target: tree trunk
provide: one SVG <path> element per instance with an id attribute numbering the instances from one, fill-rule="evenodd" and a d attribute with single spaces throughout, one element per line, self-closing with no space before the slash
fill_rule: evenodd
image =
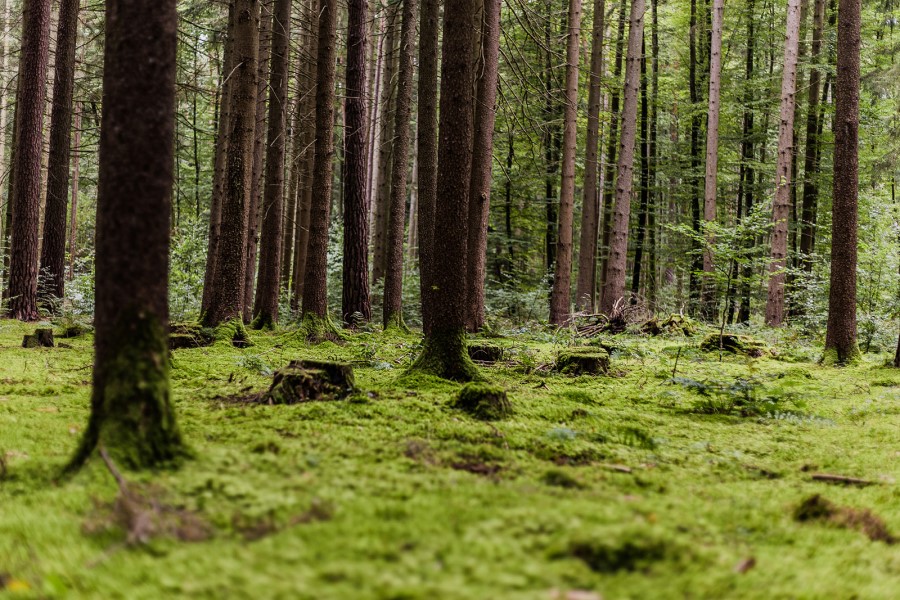
<path id="1" fill-rule="evenodd" d="M 822 79 L 821 68 L 812 68 L 808 93 L 808 108 L 806 128 L 806 143 L 804 161 L 804 177 L 802 191 L 802 204 L 800 230 L 800 267 L 807 272 L 811 272 L 813 267 L 812 258 L 814 251 L 814 232 L 817 220 L 819 161 L 820 145 L 819 132 L 819 123 L 823 118 L 820 113 L 819 102 Z M 817 65 L 820 57 L 824 34 L 825 14 L 825 0 L 815 0 L 814 13 L 813 37 L 811 47 L 811 64 Z"/>
<path id="2" fill-rule="evenodd" d="M 273 328 L 278 319 L 279 298 L 282 252 L 284 186 L 285 168 L 288 77 L 288 61 L 291 21 L 291 0 L 275 0 L 272 28 L 271 71 L 269 94 L 269 112 L 265 168 L 265 176 L 259 271 L 254 310 L 254 328 Z"/>
<path id="3" fill-rule="evenodd" d="M 74 137 L 72 151 L 72 165 L 71 202 L 69 228 L 69 256 L 68 279 L 71 281 L 74 277 L 75 260 L 77 253 L 77 214 L 79 187 L 80 165 L 81 130 L 82 112 L 81 103 L 75 106 L 74 127 Z"/>
<path id="4" fill-rule="evenodd" d="M 169 235 L 174 159 L 175 87 L 177 30 L 176 0 L 135 1 L 107 0 L 99 185 L 97 212 L 95 345 L 91 418 L 70 469 L 77 469 L 99 446 L 127 468 L 150 468 L 166 465 L 185 454 L 170 397 L 168 347 L 168 283 Z"/>
<path id="5" fill-rule="evenodd" d="M 206 326 L 217 326 L 231 320 L 243 318 L 243 292 L 246 264 L 246 243 L 253 170 L 253 152 L 258 88 L 257 83 L 257 62 L 259 50 L 259 29 L 260 3 L 256 0 L 234 0 L 233 7 L 234 15 L 233 52 L 234 68 L 231 74 L 233 80 L 228 115 L 228 136 L 219 239 L 209 308 L 202 320 Z"/>
<path id="6" fill-rule="evenodd" d="M 773 208 L 774 227 L 773 231 L 766 312 L 766 324 L 777 328 L 783 324 L 785 301 L 785 274 L 787 249 L 788 219 L 790 211 L 791 167 L 794 108 L 796 89 L 796 76 L 799 41 L 800 11 L 800 0 L 788 0 L 787 22 L 781 97 L 781 110 L 777 164 L 776 169 L 776 187 Z"/>
<path id="7" fill-rule="evenodd" d="M 640 96 L 640 169 L 639 204 L 638 219 L 633 262 L 631 289 L 633 303 L 637 301 L 640 290 L 645 241 L 647 236 L 647 226 L 649 206 L 649 154 L 648 150 L 649 126 L 649 109 L 648 86 L 646 68 L 646 35 L 644 35 L 642 41 L 641 79 Z"/>
<path id="8" fill-rule="evenodd" d="M 260 0 L 260 23 L 259 42 L 260 46 L 257 65 L 257 101 L 255 107 L 255 121 L 253 151 L 253 170 L 249 200 L 246 242 L 246 266 L 244 271 L 242 311 L 244 323 L 250 323 L 253 315 L 254 296 L 261 215 L 261 211 L 266 150 L 266 101 L 272 40 L 273 0 Z"/>
<path id="9" fill-rule="evenodd" d="M 648 259 L 646 279 L 646 297 L 651 307 L 655 310 L 657 297 L 657 233 L 656 218 L 658 191 L 657 182 L 658 148 L 657 140 L 658 132 L 658 115 L 659 73 L 658 62 L 659 52 L 657 0 L 651 0 L 651 10 L 652 14 L 651 25 L 651 52 L 652 56 L 651 65 L 651 81 L 652 85 L 650 106 L 649 173 L 648 238 Z"/>
<path id="10" fill-rule="evenodd" d="M 724 0 L 713 0 L 710 53 L 709 90 L 707 121 L 706 163 L 704 205 L 704 219 L 707 224 L 715 223 L 717 216 L 717 185 L 721 73 L 722 61 L 721 57 L 724 10 Z M 714 277 L 713 236 L 707 232 L 706 236 L 706 247 L 703 254 L 703 270 L 704 274 L 702 308 L 704 316 L 710 322 L 717 314 L 716 283 Z"/>
<path id="11" fill-rule="evenodd" d="M 298 193 L 303 153 L 304 153 L 302 130 L 302 114 L 304 98 L 303 89 L 303 75 L 305 60 L 303 55 L 308 45 L 308 34 L 300 33 L 301 41 L 294 67 L 296 92 L 296 96 L 294 100 L 290 131 L 291 148 L 289 158 L 289 175 L 283 227 L 281 273 L 280 279 L 282 288 L 288 292 L 291 288 L 291 280 L 294 245 L 294 237 L 297 229 L 298 207 Z"/>
<path id="12" fill-rule="evenodd" d="M 47 194 L 41 252 L 41 292 L 44 308 L 52 312 L 59 308 L 57 303 L 64 297 L 67 205 L 69 191 L 70 157 L 75 67 L 75 54 L 80 0 L 62 0 L 60 4 L 57 37 L 53 100 L 50 133 L 50 141 Z"/>
<path id="13" fill-rule="evenodd" d="M 328 320 L 327 286 L 327 256 L 329 236 L 330 210 L 332 201 L 334 140 L 335 62 L 336 58 L 335 47 L 337 12 L 337 0 L 321 0 L 319 7 L 319 28 L 318 32 L 315 149 L 312 184 L 313 195 L 310 210 L 309 238 L 305 271 L 302 311 L 307 333 L 311 338 L 320 339 L 333 335 L 333 327 Z"/>
<path id="14" fill-rule="evenodd" d="M 701 210 L 699 188 L 701 119 L 699 104 L 701 99 L 701 82 L 697 72 L 702 70 L 702 49 L 698 47 L 698 37 L 697 0 L 691 0 L 690 6 L 689 57 L 689 91 L 692 111 L 690 137 L 690 168 L 688 182 L 690 189 L 691 222 L 695 237 L 691 241 L 692 256 L 689 282 L 690 310 L 694 311 L 700 296 L 698 273 L 703 267 L 702 249 L 697 238 L 702 235 L 701 226 Z"/>
<path id="15" fill-rule="evenodd" d="M 626 266 L 628 239 L 628 230 L 633 182 L 633 168 L 636 132 L 637 106 L 640 83 L 641 46 L 644 17 L 644 0 L 632 0 L 627 54 L 622 121 L 622 133 L 616 183 L 616 201 L 610 243 L 608 278 L 604 285 L 600 309 L 603 314 L 611 314 L 615 303 L 625 295 Z"/>
<path id="16" fill-rule="evenodd" d="M 466 300 L 467 222 L 473 135 L 473 67 L 471 59 L 474 9 L 474 0 L 446 0 L 443 36 L 440 105 L 440 135 L 436 202 L 433 240 L 435 257 L 441 256 L 441 269 L 435 269 L 430 283 L 436 287 L 436 293 L 427 295 L 431 325 L 426 335 L 422 353 L 411 368 L 444 378 L 456 380 L 472 380 L 478 376 L 477 369 L 467 355 L 465 334 Z"/>
<path id="17" fill-rule="evenodd" d="M 741 149 L 741 163 L 739 169 L 738 214 L 745 218 L 751 215 L 754 204 L 756 181 L 753 163 L 755 154 L 754 145 L 754 105 L 755 95 L 753 87 L 755 52 L 754 0 L 749 0 L 746 9 L 748 46 L 746 50 Z M 748 322 L 750 317 L 750 282 L 753 272 L 752 266 L 748 261 L 741 269 L 741 298 L 736 321 L 742 323 Z M 752 237 L 744 241 L 745 252 L 749 254 L 756 242 Z M 730 316 L 727 321 L 734 322 Z M 731 306 L 728 311 L 734 311 Z M 740 209 L 743 203 L 742 214 Z"/>
<path id="18" fill-rule="evenodd" d="M 857 343 L 856 298 L 858 194 L 858 144 L 860 80 L 861 18 L 861 0 L 839 0 L 834 129 L 835 133 L 833 187 L 831 270 L 827 329 L 824 362 L 829 363 L 845 363 L 855 360 L 859 354 Z"/>
<path id="19" fill-rule="evenodd" d="M 46 97 L 46 78 L 49 56 L 49 32 L 51 16 L 50 0 L 25 0 L 19 68 L 16 119 L 16 138 L 10 199 L 12 210 L 10 249 L 10 266 L 8 288 L 8 317 L 24 321 L 33 321 L 39 318 L 37 301 L 39 226 L 41 191 L 41 178 L 44 105 Z"/>
<path id="20" fill-rule="evenodd" d="M 479 330 L 485 325 L 485 297 L 484 292 L 487 256 L 487 238 L 489 222 L 493 159 L 493 142 L 498 86 L 501 0 L 485 0 L 481 31 L 480 47 L 477 78 L 477 92 L 475 109 L 473 161 L 469 196 L 467 290 L 467 329 L 474 332 Z"/>
<path id="21" fill-rule="evenodd" d="M 369 125 L 368 120 L 368 98 L 366 88 L 367 37 L 368 0 L 350 0 L 348 4 L 349 13 L 347 46 L 348 50 L 346 77 L 345 124 L 344 222 L 342 300 L 342 321 L 357 326 L 358 314 L 365 323 L 371 320 L 371 309 L 368 278 L 369 206 L 367 184 L 369 163 L 368 158 Z"/>
<path id="22" fill-rule="evenodd" d="M 550 317 L 550 324 L 561 325 L 571 319 L 571 274 L 572 268 L 574 200 L 575 190 L 575 163 L 577 147 L 577 120 L 579 64 L 579 44 L 581 21 L 581 0 L 569 0 L 566 77 L 566 101 L 564 115 L 563 151 L 561 170 L 559 222 L 557 241 L 557 248 L 553 287 L 551 292 Z"/>
<path id="23" fill-rule="evenodd" d="M 589 89 L 582 216 L 579 250 L 579 261 L 576 291 L 576 306 L 578 310 L 592 312 L 594 308 L 596 283 L 600 204 L 600 192 L 598 185 L 600 167 L 598 158 L 600 127 L 599 119 L 602 102 L 602 80 L 604 65 L 605 0 L 594 0 L 593 16 L 591 62 L 589 77 Z"/>

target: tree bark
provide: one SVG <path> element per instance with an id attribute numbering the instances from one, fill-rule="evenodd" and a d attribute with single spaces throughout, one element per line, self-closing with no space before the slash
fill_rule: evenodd
<path id="1" fill-rule="evenodd" d="M 246 264 L 246 244 L 253 171 L 253 151 L 257 101 L 257 62 L 259 49 L 260 0 L 234 0 L 233 84 L 228 115 L 228 137 L 219 240 L 209 309 L 202 320 L 206 326 L 217 326 L 231 320 L 243 318 L 243 292 Z"/>
<path id="2" fill-rule="evenodd" d="M 72 166 L 71 200 L 69 229 L 69 255 L 68 278 L 71 281 L 74 277 L 75 261 L 77 253 L 77 215 L 79 188 L 80 166 L 81 133 L 82 109 L 80 103 L 75 106 L 74 127 L 74 137 L 72 151 Z"/>
<path id="3" fill-rule="evenodd" d="M 791 205 L 790 194 L 794 108 L 796 91 L 796 76 L 799 42 L 800 12 L 800 0 L 788 0 L 787 21 L 782 85 L 778 153 L 776 171 L 776 187 L 773 208 L 774 227 L 773 231 L 766 312 L 766 324 L 777 328 L 783 324 L 785 308 L 785 274 L 787 250 L 788 222 Z"/>
<path id="4" fill-rule="evenodd" d="M 279 298 L 282 252 L 284 184 L 287 124 L 288 60 L 291 22 L 291 0 L 275 0 L 272 25 L 271 72 L 269 87 L 269 110 L 263 195 L 259 274 L 254 306 L 254 328 L 272 328 L 278 321 Z"/>
<path id="5" fill-rule="evenodd" d="M 12 209 L 7 317 L 24 321 L 36 321 L 39 317 L 37 299 L 38 277 L 38 258 L 44 104 L 46 97 L 46 78 L 49 56 L 49 34 L 51 15 L 50 0 L 26 0 L 24 4 L 16 113 L 16 139 L 10 200 Z"/>
<path id="6" fill-rule="evenodd" d="M 818 202 L 819 152 L 820 154 L 819 123 L 823 118 L 820 113 L 819 100 L 822 85 L 822 76 L 820 68 L 812 68 L 808 93 L 808 109 L 806 127 L 806 143 L 804 159 L 804 175 L 802 191 L 802 204 L 800 230 L 800 267 L 807 272 L 812 272 L 812 256 L 815 250 L 814 244 Z M 811 64 L 817 65 L 820 57 L 824 33 L 825 15 L 825 0 L 815 0 L 814 9 L 811 51 Z"/>
<path id="7" fill-rule="evenodd" d="M 600 192 L 598 185 L 600 166 L 598 158 L 600 130 L 600 114 L 602 102 L 602 80 L 604 65 L 605 0 L 594 0 L 592 35 L 591 63 L 589 77 L 589 87 L 584 180 L 578 274 L 576 290 L 576 306 L 578 310 L 592 312 L 595 304 L 600 205 Z"/>
<path id="8" fill-rule="evenodd" d="M 566 83 L 566 101 L 564 113 L 563 150 L 561 170 L 559 221 L 554 279 L 550 301 L 550 324 L 561 325 L 565 323 L 571 318 L 571 274 L 572 268 L 575 180 L 575 163 L 577 147 L 577 111 L 578 107 L 579 45 L 581 21 L 581 0 L 569 0 L 567 48 Z"/>
<path id="9" fill-rule="evenodd" d="M 501 0 L 485 0 L 481 29 L 480 47 L 477 80 L 477 90 L 475 110 L 473 160 L 469 195 L 467 289 L 467 329 L 474 332 L 479 330 L 485 325 L 485 297 L 484 292 L 487 256 L 487 238 L 489 222 L 493 159 L 493 143 L 498 85 Z"/>
<path id="10" fill-rule="evenodd" d="M 858 196 L 858 141 L 860 86 L 861 0 L 839 0 L 834 126 L 835 136 L 833 186 L 831 271 L 830 281 L 829 305 L 824 362 L 829 363 L 845 363 L 855 360 L 859 354 L 857 342 L 856 295 Z"/>
<path id="11" fill-rule="evenodd" d="M 648 146 L 649 130 L 649 102 L 648 93 L 646 49 L 646 34 L 642 40 L 641 80 L 640 89 L 640 148 L 639 205 L 634 257 L 632 263 L 632 279 L 631 283 L 632 303 L 636 302 L 640 291 L 644 251 L 647 234 L 647 226 L 649 206 L 649 150 Z"/>
<path id="12" fill-rule="evenodd" d="M 636 132 L 637 106 L 640 82 L 641 43 L 643 31 L 645 0 L 632 0 L 629 31 L 622 120 L 622 132 L 616 180 L 616 201 L 610 243 L 608 278 L 604 285 L 600 309 L 603 314 L 612 314 L 615 303 L 625 295 L 626 266 L 628 239 L 628 230 L 633 182 L 633 168 Z"/>
<path id="13" fill-rule="evenodd" d="M 70 469 L 78 468 L 99 445 L 120 463 L 132 468 L 160 467 L 185 454 L 170 397 L 168 347 L 168 284 L 169 234 L 174 161 L 175 86 L 177 31 L 176 0 L 133 1 L 107 0 L 98 208 L 97 214 L 95 346 L 92 404 L 90 421 Z"/>

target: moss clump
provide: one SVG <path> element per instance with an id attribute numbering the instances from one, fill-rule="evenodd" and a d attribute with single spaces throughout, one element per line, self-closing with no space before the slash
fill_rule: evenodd
<path id="1" fill-rule="evenodd" d="M 794 511 L 794 519 L 800 522 L 820 522 L 840 528 L 849 529 L 861 532 L 873 541 L 881 541 L 887 544 L 896 544 L 899 540 L 890 533 L 885 522 L 878 516 L 866 509 L 858 509 L 836 505 L 820 495 L 816 494 L 804 500 Z"/>
<path id="2" fill-rule="evenodd" d="M 310 360 L 293 361 L 286 367 L 277 371 L 274 375 L 270 390 L 262 397 L 261 402 L 272 404 L 293 404 L 323 400 L 337 400 L 345 398 L 355 391 L 355 382 L 352 368 L 349 364 Z"/>
<path id="3" fill-rule="evenodd" d="M 203 327 L 198 323 L 185 322 L 187 323 L 175 323 L 170 326 L 169 347 L 172 350 L 192 348 L 197 348 L 209 346 L 215 341 L 216 331 Z"/>
<path id="4" fill-rule="evenodd" d="M 691 337 L 697 333 L 698 326 L 696 322 L 691 318 L 681 314 L 672 314 L 665 318 L 653 317 L 644 322 L 640 327 L 640 332 L 647 335 L 656 336 L 663 334 L 671 334 L 682 335 L 686 337 Z"/>
<path id="5" fill-rule="evenodd" d="M 434 331 L 425 336 L 422 352 L 410 368 L 408 372 L 423 372 L 444 379 L 465 382 L 481 380 L 482 376 L 468 354 L 466 348 L 466 337 L 465 330 L 461 328 L 456 330 Z"/>
<path id="6" fill-rule="evenodd" d="M 474 344 L 469 344 L 467 348 L 468 356 L 474 361 L 492 364 L 504 359 L 505 353 L 505 349 L 499 345 L 487 343 L 476 343 Z"/>
<path id="7" fill-rule="evenodd" d="M 555 370 L 563 374 L 576 375 L 598 375 L 608 373 L 610 365 L 609 353 L 602 348 L 590 347 L 576 347 L 560 352 L 556 361 Z"/>
<path id="8" fill-rule="evenodd" d="M 480 420 L 498 420 L 509 416 L 513 413 L 511 404 L 504 389 L 500 387 L 481 382 L 473 382 L 465 385 L 453 401 L 452 406 L 463 411 Z"/>
<path id="9" fill-rule="evenodd" d="M 740 354 L 755 358 L 762 357 L 768 355 L 774 355 L 773 350 L 763 341 L 745 335 L 727 334 L 713 334 L 706 336 L 700 345 L 700 349 L 707 352 L 715 352 L 722 351 L 734 354 Z"/>
<path id="10" fill-rule="evenodd" d="M 328 316 L 323 317 L 310 313 L 305 313 L 302 318 L 300 325 L 299 332 L 306 340 L 312 343 L 333 342 L 341 342 L 345 340 L 345 335 Z"/>
<path id="11" fill-rule="evenodd" d="M 277 325 L 273 316 L 273 315 L 266 313 L 261 313 L 254 318 L 250 325 L 250 328 L 257 331 L 274 331 Z"/>
<path id="12" fill-rule="evenodd" d="M 568 555 L 579 559 L 593 571 L 599 573 L 613 573 L 621 571 L 636 571 L 645 567 L 652 563 L 665 559 L 668 552 L 668 544 L 664 541 L 650 536 L 643 532 L 635 531 L 626 536 L 624 540 L 617 544 L 615 540 L 602 539 L 574 540 L 569 544 L 567 551 Z"/>
<path id="13" fill-rule="evenodd" d="M 847 366 L 857 364 L 862 360 L 862 354 L 857 345 L 854 345 L 852 350 L 845 356 L 842 356 L 837 348 L 826 348 L 820 361 L 823 366 Z"/>
<path id="14" fill-rule="evenodd" d="M 55 347 L 54 337 L 52 329 L 45 328 L 35 330 L 34 334 L 24 336 L 22 344 L 22 347 L 30 349 L 44 347 Z"/>
<path id="15" fill-rule="evenodd" d="M 412 332 L 405 323 L 401 312 L 396 314 L 392 315 L 386 319 L 383 329 L 386 332 L 394 332 L 406 335 Z"/>
<path id="16" fill-rule="evenodd" d="M 253 345 L 248 332 L 243 322 L 240 318 L 236 318 L 218 325 L 213 331 L 213 335 L 214 343 L 225 342 L 231 343 L 235 348 L 246 348 Z"/>

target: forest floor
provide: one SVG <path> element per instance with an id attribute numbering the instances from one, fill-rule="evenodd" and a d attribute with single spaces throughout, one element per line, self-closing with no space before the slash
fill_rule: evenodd
<path id="1" fill-rule="evenodd" d="M 69 481 L 58 479 L 88 419 L 92 336 L 62 341 L 70 347 L 22 350 L 21 339 L 34 328 L 3 320 L 0 331 L 0 598 L 83 598 L 490 599 L 749 598 L 896 598 L 900 576 L 900 544 L 890 544 L 900 525 L 900 370 L 884 367 L 887 355 L 869 354 L 853 368 L 828 368 L 816 364 L 821 351 L 786 332 L 767 333 L 778 355 L 755 358 L 699 351 L 699 337 L 618 335 L 609 376 L 566 376 L 549 370 L 560 350 L 577 341 L 567 332 L 523 331 L 491 342 L 507 347 L 506 359 L 482 372 L 509 392 L 515 415 L 492 423 L 475 420 L 449 406 L 460 386 L 422 377 L 401 377 L 419 347 L 419 338 L 357 333 L 344 344 L 307 345 L 291 330 L 253 335 L 254 346 L 241 351 L 226 344 L 173 352 L 173 392 L 181 428 L 196 457 L 177 470 L 124 476 L 153 526 L 137 525 L 108 468 L 98 459 Z M 267 387 L 273 371 L 296 357 L 352 361 L 361 393 L 343 401 L 267 407 L 240 400 Z M 815 479 L 822 473 L 857 478 L 870 484 L 846 485 Z"/>

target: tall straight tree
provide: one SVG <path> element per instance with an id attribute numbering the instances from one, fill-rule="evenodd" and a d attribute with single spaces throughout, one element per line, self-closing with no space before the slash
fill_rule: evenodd
<path id="1" fill-rule="evenodd" d="M 366 23 L 368 18 L 368 0 L 348 0 L 348 24 L 344 142 L 345 148 L 344 197 L 344 220 L 342 302 L 342 318 L 345 323 L 351 323 L 357 313 L 363 321 L 371 321 L 371 308 L 368 279 L 369 200 L 367 187 L 368 171 L 368 103 L 366 66 L 367 58 L 368 32 Z"/>
<path id="2" fill-rule="evenodd" d="M 45 279 L 41 287 L 47 309 L 53 309 L 53 299 L 61 299 L 64 295 L 65 276 L 66 224 L 71 162 L 70 157 L 75 69 L 75 56 L 80 0 L 61 0 L 59 8 L 59 24 L 57 32 L 53 100 L 51 114 L 49 160 L 48 165 L 46 203 L 41 251 L 41 273 Z"/>
<path id="3" fill-rule="evenodd" d="M 398 78 L 394 116 L 394 141 L 389 208 L 387 222 L 386 268 L 383 307 L 383 325 L 386 329 L 393 326 L 405 328 L 402 314 L 403 246 L 405 235 L 405 209 L 407 197 L 408 160 L 410 141 L 410 123 L 414 70 L 417 0 L 402 0 L 402 10 Z"/>
<path id="4" fill-rule="evenodd" d="M 272 328 L 278 320 L 279 297 L 282 253 L 284 184 L 287 123 L 288 61 L 291 20 L 291 0 L 275 0 L 273 13 L 271 57 L 271 73 L 269 83 L 268 126 L 263 194 L 262 221 L 258 280 L 254 305 L 254 328 Z"/>
<path id="5" fill-rule="evenodd" d="M 578 310 L 589 311 L 594 310 L 597 270 L 596 263 L 598 246 L 600 203 L 601 196 L 598 183 L 600 169 L 599 152 L 600 116 L 602 101 L 602 80 L 604 65 L 605 0 L 594 0 L 592 34 L 591 62 L 589 76 L 589 88 L 582 215 L 579 249 L 579 261 L 576 294 L 576 306 Z"/>
<path id="6" fill-rule="evenodd" d="M 478 48 L 476 104 L 475 108 L 473 162 L 471 175 L 468 226 L 467 307 L 467 327 L 469 331 L 479 331 L 485 324 L 485 299 L 484 292 L 487 256 L 487 239 L 489 222 L 493 159 L 493 141 L 498 85 L 501 0 L 485 0 L 481 23 L 481 34 Z"/>
<path id="7" fill-rule="evenodd" d="M 627 51 L 623 109 L 621 131 L 621 141 L 617 171 L 616 188 L 616 196 L 611 234 L 607 279 L 604 283 L 599 311 L 605 314 L 612 314 L 615 303 L 625 295 L 626 265 L 628 242 L 628 231 L 633 183 L 634 157 L 637 123 L 637 107 L 640 84 L 641 50 L 645 7 L 644 0 L 632 0 Z"/>
<path id="8" fill-rule="evenodd" d="M 259 26 L 260 0 L 233 0 L 234 21 L 233 38 L 233 53 L 234 69 L 230 75 L 233 79 L 228 116 L 228 138 L 221 213 L 221 224 L 209 307 L 203 319 L 205 326 L 216 326 L 229 321 L 243 318 L 243 292 L 246 263 L 246 245 L 249 204 L 253 169 L 253 150 L 257 102 L 257 61 L 259 49 Z"/>
<path id="9" fill-rule="evenodd" d="M 709 91 L 707 119 L 706 163 L 704 202 L 704 219 L 707 225 L 717 222 L 717 187 L 720 99 L 722 59 L 721 55 L 724 11 L 724 0 L 713 0 L 710 50 Z M 702 311 L 707 320 L 714 319 L 716 312 L 716 291 L 712 245 L 714 241 L 711 235 L 707 234 L 707 242 L 703 255 L 703 264 L 704 280 L 702 286 Z"/>
<path id="10" fill-rule="evenodd" d="M 33 321 L 39 319 L 37 299 L 38 281 L 38 257 L 44 103 L 46 98 L 46 76 L 48 67 L 51 8 L 51 0 L 25 0 L 19 68 L 14 148 L 10 202 L 12 213 L 10 247 L 10 266 L 8 286 L 8 317 L 25 321 Z"/>
<path id="11" fill-rule="evenodd" d="M 334 141 L 335 62 L 336 58 L 335 43 L 338 4 L 336 0 L 320 0 L 318 13 L 319 25 L 318 30 L 315 149 L 312 183 L 313 194 L 310 209 L 310 225 L 302 309 L 304 325 L 308 336 L 312 339 L 322 339 L 335 336 L 335 332 L 328 316 L 327 291 L 327 264 L 328 234 L 332 196 Z"/>
<path id="12" fill-rule="evenodd" d="M 781 101 L 775 196 L 773 206 L 773 217 L 774 227 L 772 237 L 771 257 L 765 320 L 767 325 L 777 328 L 783 324 L 785 309 L 785 275 L 788 235 L 788 220 L 791 207 L 791 177 L 794 110 L 796 98 L 796 77 L 799 45 L 800 11 L 801 0 L 788 0 L 781 95 Z"/>
<path id="13" fill-rule="evenodd" d="M 563 152 L 561 168 L 559 223 L 554 277 L 550 300 L 550 324 L 561 325 L 571 319 L 571 280 L 573 245 L 573 230 L 575 183 L 575 165 L 577 146 L 577 120 L 579 64 L 580 55 L 579 48 L 581 21 L 581 0 L 569 0 L 568 17 L 566 80 L 563 141 Z"/>
<path id="14" fill-rule="evenodd" d="M 847 363 L 858 358 L 856 307 L 858 195 L 858 147 L 860 80 L 861 20 L 861 0 L 840 0 L 838 18 L 837 63 L 835 85 L 835 107 L 834 128 L 835 136 L 833 190 L 831 267 L 828 317 L 824 361 L 828 363 Z"/>
<path id="15" fill-rule="evenodd" d="M 473 82 L 472 42 L 475 5 L 474 0 L 446 0 L 441 63 L 437 195 L 432 243 L 434 256 L 441 256 L 441 269 L 435 268 L 430 281 L 436 290 L 427 297 L 430 326 L 425 336 L 423 351 L 411 368 L 448 379 L 466 381 L 478 378 L 477 369 L 469 358 L 466 349 L 466 281 L 468 197 L 470 184 L 474 117 L 472 88 Z"/>
<path id="16" fill-rule="evenodd" d="M 106 0 L 106 14 L 99 185 L 97 209 L 95 347 L 91 418 L 71 467 L 78 468 L 99 445 L 120 462 L 135 469 L 165 465 L 185 453 L 170 398 L 168 344 L 168 281 L 169 235 L 174 161 L 175 87 L 177 32 L 176 0 Z"/>
<path id="17" fill-rule="evenodd" d="M 436 209 L 438 144 L 437 140 L 438 126 L 437 108 L 438 104 L 438 72 L 440 0 L 421 0 L 420 19 L 419 64 L 417 95 L 418 112 L 417 117 L 418 201 L 420 288 L 422 303 L 423 328 L 426 334 L 431 330 L 431 310 L 435 302 L 431 297 L 434 292 L 433 286 L 434 226 Z"/>

